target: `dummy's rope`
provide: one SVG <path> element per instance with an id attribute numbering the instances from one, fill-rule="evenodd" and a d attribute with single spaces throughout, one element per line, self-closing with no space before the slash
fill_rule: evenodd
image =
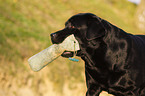
<path id="1" fill-rule="evenodd" d="M 77 53 L 77 51 L 75 51 L 75 46 L 76 42 L 74 40 L 74 53 L 73 58 L 69 57 L 69 60 L 77 62 L 80 60 L 76 59 L 75 58 L 75 57 Z"/>

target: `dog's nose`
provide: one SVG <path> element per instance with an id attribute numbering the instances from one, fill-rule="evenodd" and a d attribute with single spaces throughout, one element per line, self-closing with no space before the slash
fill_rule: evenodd
<path id="1" fill-rule="evenodd" d="M 52 43 L 55 44 L 57 44 L 57 34 L 56 33 L 52 33 L 51 35 L 50 33 Z"/>
<path id="2" fill-rule="evenodd" d="M 52 37 L 54 38 L 56 35 L 56 33 L 52 33 L 51 36 Z"/>

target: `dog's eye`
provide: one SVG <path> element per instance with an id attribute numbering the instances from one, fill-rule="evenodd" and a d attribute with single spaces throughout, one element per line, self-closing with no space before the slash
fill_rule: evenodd
<path id="1" fill-rule="evenodd" d="M 73 26 L 69 26 L 69 28 L 76 28 Z"/>
<path id="2" fill-rule="evenodd" d="M 76 28 L 73 26 L 71 26 L 71 28 Z"/>

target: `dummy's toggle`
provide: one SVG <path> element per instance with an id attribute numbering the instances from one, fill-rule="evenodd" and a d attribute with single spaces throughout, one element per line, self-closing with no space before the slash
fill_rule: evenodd
<path id="1" fill-rule="evenodd" d="M 40 70 L 48 64 L 57 58 L 65 51 L 75 51 L 80 50 L 79 44 L 77 40 L 75 39 L 74 35 L 71 35 L 65 39 L 61 44 L 54 44 L 38 53 L 34 55 L 28 59 L 28 62 L 30 66 L 33 71 L 38 71 Z"/>

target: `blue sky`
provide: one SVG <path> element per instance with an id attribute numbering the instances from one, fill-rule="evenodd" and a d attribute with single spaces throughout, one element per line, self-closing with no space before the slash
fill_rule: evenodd
<path id="1" fill-rule="evenodd" d="M 127 0 L 136 4 L 139 4 L 141 0 Z"/>

